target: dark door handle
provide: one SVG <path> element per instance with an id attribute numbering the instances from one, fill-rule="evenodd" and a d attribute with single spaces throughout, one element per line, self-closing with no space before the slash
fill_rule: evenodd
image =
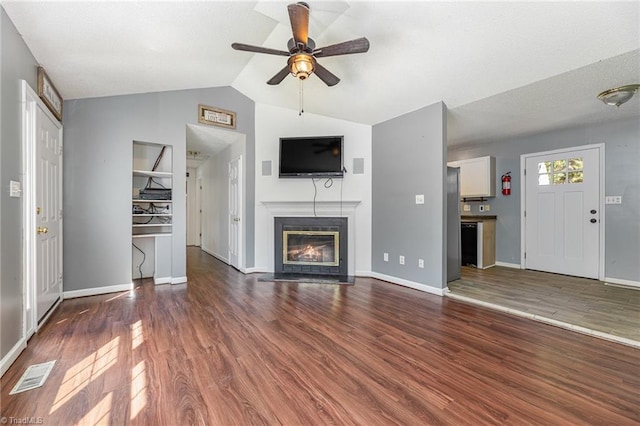
<path id="1" fill-rule="evenodd" d="M 590 220 L 591 223 L 596 223 L 597 221 L 597 219 L 593 218 L 591 219 Z"/>
<path id="2" fill-rule="evenodd" d="M 596 214 L 598 212 L 594 209 L 593 209 L 589 212 L 592 214 Z"/>

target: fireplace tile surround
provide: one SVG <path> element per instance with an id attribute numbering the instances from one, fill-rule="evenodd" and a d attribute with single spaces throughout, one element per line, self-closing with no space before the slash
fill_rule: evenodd
<path id="1" fill-rule="evenodd" d="M 268 238 L 265 248 L 267 250 L 269 269 L 262 269 L 266 272 L 274 272 L 272 268 L 275 262 L 275 255 L 274 251 L 275 217 L 342 217 L 347 219 L 348 226 L 347 235 L 347 273 L 350 277 L 355 275 L 355 260 L 357 220 L 356 209 L 362 202 L 358 200 L 334 201 L 318 201 L 315 203 L 308 201 L 268 201 L 264 200 L 260 202 L 265 208 L 267 213 L 265 234 Z"/>
<path id="2" fill-rule="evenodd" d="M 343 217 L 274 217 L 274 275 L 281 278 L 286 275 L 328 277 L 348 277 L 348 219 Z"/>

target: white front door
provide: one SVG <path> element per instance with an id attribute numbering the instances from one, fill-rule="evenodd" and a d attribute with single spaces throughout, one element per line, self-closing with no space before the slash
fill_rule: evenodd
<path id="1" fill-rule="evenodd" d="M 35 231 L 35 249 L 36 315 L 37 321 L 41 321 L 54 304 L 61 298 L 62 292 L 62 146 L 61 129 L 58 123 L 51 118 L 38 106 L 36 116 L 35 177 L 35 202 L 36 206 Z"/>
<path id="2" fill-rule="evenodd" d="M 237 269 L 241 269 L 242 237 L 242 180 L 242 155 L 234 160 L 230 161 L 228 166 L 229 182 L 229 251 L 228 255 L 229 263 Z"/>
<path id="3" fill-rule="evenodd" d="M 600 253 L 600 147 L 561 151 L 523 156 L 525 160 L 525 267 L 531 269 L 597 279 L 599 275 Z"/>

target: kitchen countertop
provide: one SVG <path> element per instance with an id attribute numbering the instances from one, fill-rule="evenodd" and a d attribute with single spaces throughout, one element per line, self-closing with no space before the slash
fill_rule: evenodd
<path id="1" fill-rule="evenodd" d="M 476 222 L 486 220 L 497 220 L 497 216 L 495 215 L 462 215 L 461 217 L 461 221 L 472 221 Z"/>

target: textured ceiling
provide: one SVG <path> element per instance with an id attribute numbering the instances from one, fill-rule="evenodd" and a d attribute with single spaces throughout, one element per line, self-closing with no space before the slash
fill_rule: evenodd
<path id="1" fill-rule="evenodd" d="M 304 83 L 304 111 L 373 125 L 443 99 L 450 109 L 449 145 L 486 141 L 574 124 L 640 115 L 639 96 L 618 109 L 605 106 L 594 98 L 597 93 L 613 86 L 640 82 L 640 2 L 454 2 L 309 1 L 311 8 L 310 36 L 321 46 L 365 36 L 372 42 L 369 53 L 325 58 L 319 62 L 341 78 L 339 85 L 329 88 L 313 76 Z M 291 76 L 274 88 L 264 83 L 286 64 L 284 57 L 234 51 L 229 47 L 233 41 L 284 50 L 291 33 L 285 2 L 206 1 L 196 2 L 1 2 L 34 54 L 66 99 L 230 85 L 257 102 L 298 109 L 299 83 Z"/>

